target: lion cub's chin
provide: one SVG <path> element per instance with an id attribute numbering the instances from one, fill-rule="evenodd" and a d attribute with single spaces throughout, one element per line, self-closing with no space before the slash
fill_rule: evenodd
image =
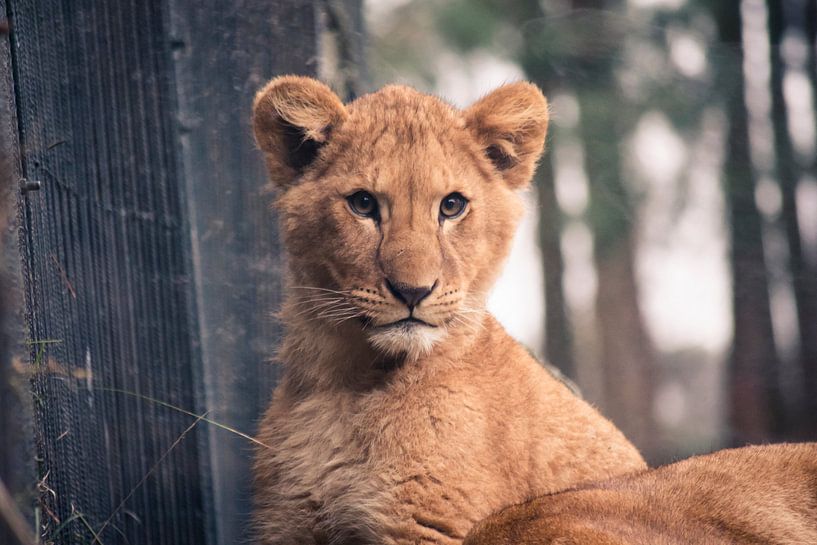
<path id="1" fill-rule="evenodd" d="M 441 327 L 435 327 L 418 323 L 399 323 L 392 325 L 376 327 L 368 331 L 367 337 L 370 344 L 376 349 L 390 356 L 402 357 L 409 361 L 414 361 L 431 352 L 436 343 L 445 338 L 445 330 Z"/>

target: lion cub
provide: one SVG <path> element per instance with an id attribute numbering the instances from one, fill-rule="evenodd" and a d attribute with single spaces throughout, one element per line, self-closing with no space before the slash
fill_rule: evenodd
<path id="1" fill-rule="evenodd" d="M 542 497 L 507 509 L 479 524 L 465 541 L 466 545 L 732 545 L 742 544 L 793 545 L 817 544 L 817 443 L 751 447 L 721 451 L 710 455 L 697 457 L 637 475 L 617 478 L 603 483 Z"/>
<path id="2" fill-rule="evenodd" d="M 439 99 L 405 87 L 390 86 L 345 105 L 324 85 L 310 78 L 287 76 L 274 79 L 256 95 L 253 119 L 255 138 L 264 155 L 273 184 L 279 188 L 277 204 L 288 261 L 288 294 L 281 314 L 286 332 L 279 355 L 284 370 L 262 423 L 257 438 L 267 446 L 255 456 L 257 540 L 265 544 L 335 544 L 460 543 L 475 522 L 502 507 L 552 490 L 645 468 L 639 453 L 611 423 L 545 371 L 485 310 L 485 300 L 507 254 L 522 207 L 516 191 L 528 184 L 543 147 L 548 120 L 547 102 L 537 87 L 526 83 L 507 84 L 461 112 Z"/>

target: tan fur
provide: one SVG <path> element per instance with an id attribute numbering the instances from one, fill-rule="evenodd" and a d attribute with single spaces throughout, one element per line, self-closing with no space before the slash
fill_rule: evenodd
<path id="1" fill-rule="evenodd" d="M 741 544 L 788 545 L 817 544 L 817 443 L 751 447 L 722 451 L 711 455 L 697 457 L 634 476 L 619 478 L 596 485 L 543 497 L 507 509 L 481 522 L 465 540 L 465 545 L 735 545 Z"/>
<path id="2" fill-rule="evenodd" d="M 547 103 L 538 88 L 526 83 L 508 84 L 464 111 L 406 87 L 390 86 L 344 106 L 327 87 L 312 79 L 289 76 L 275 79 L 259 92 L 255 102 L 254 128 L 279 194 L 277 202 L 289 269 L 289 290 L 281 317 L 287 330 L 279 356 L 284 371 L 257 438 L 269 447 L 258 450 L 256 460 L 256 531 L 263 544 L 459 543 L 474 523 L 499 508 L 544 492 L 644 468 L 643 459 L 616 428 L 544 370 L 485 310 L 485 298 L 506 256 L 522 207 L 514 189 L 527 184 L 543 147 L 547 123 Z M 414 310 L 413 316 L 429 324 L 390 325 L 411 313 L 385 286 L 387 276 L 392 282 L 435 288 Z M 353 214 L 346 198 L 360 189 L 373 193 L 381 204 L 380 222 Z M 440 200 L 455 191 L 470 199 L 466 212 L 455 220 L 439 220 Z"/>

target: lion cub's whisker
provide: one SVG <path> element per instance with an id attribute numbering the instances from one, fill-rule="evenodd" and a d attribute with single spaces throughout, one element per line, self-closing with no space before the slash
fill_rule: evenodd
<path id="1" fill-rule="evenodd" d="M 343 297 L 339 297 L 329 298 L 323 297 L 321 298 L 301 299 L 297 299 L 292 302 L 296 305 L 301 305 L 313 303 L 331 303 L 347 301 L 347 298 Z"/>
<path id="2" fill-rule="evenodd" d="M 312 309 L 324 307 L 324 306 L 348 304 L 345 299 L 314 299 L 310 301 L 295 301 L 294 306 L 298 308 L 305 308 Z"/>
<path id="3" fill-rule="evenodd" d="M 357 309 L 349 308 L 345 308 L 343 309 L 332 309 L 332 310 L 320 313 L 319 316 L 326 318 L 333 318 L 344 315 L 349 314 L 356 314 L 359 312 Z"/>
<path id="4" fill-rule="evenodd" d="M 468 331 L 473 333 L 477 330 L 474 324 L 466 320 L 460 316 L 456 316 L 453 321 L 463 327 Z"/>
<path id="5" fill-rule="evenodd" d="M 349 312 L 345 313 L 341 313 L 335 316 L 329 317 L 323 317 L 323 319 L 327 320 L 331 323 L 337 325 L 357 317 L 362 316 L 361 312 Z"/>
<path id="6" fill-rule="evenodd" d="M 310 301 L 302 302 L 297 302 L 292 305 L 299 309 L 316 309 L 328 306 L 340 304 L 349 304 L 344 300 L 334 300 L 330 301 L 322 300 L 314 300 Z"/>
<path id="7" fill-rule="evenodd" d="M 354 315 L 338 318 L 330 321 L 334 324 L 339 325 L 354 318 L 358 316 L 358 314 L 352 314 Z"/>
<path id="8" fill-rule="evenodd" d="M 353 290 L 335 290 L 327 288 L 320 287 L 314 286 L 289 286 L 288 289 L 295 289 L 312 290 L 321 291 L 338 294 L 346 295 L 350 294 Z"/>
<path id="9" fill-rule="evenodd" d="M 330 304 L 316 305 L 301 310 L 293 316 L 298 317 L 307 314 L 316 313 L 321 314 L 327 312 L 343 310 L 358 310 L 354 307 L 344 302 L 337 303 L 332 303 Z"/>

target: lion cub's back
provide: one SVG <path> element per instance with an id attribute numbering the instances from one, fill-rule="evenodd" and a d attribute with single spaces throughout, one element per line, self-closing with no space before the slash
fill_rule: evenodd
<path id="1" fill-rule="evenodd" d="M 525 475 L 530 495 L 558 491 L 587 481 L 595 481 L 644 469 L 646 465 L 638 451 L 613 424 L 586 402 L 574 394 L 562 381 L 551 374 L 498 325 L 494 324 L 490 335 L 476 355 L 483 361 L 477 363 L 490 371 L 480 376 L 482 392 L 493 398 L 485 407 L 492 429 L 485 439 L 492 442 L 488 446 L 517 467 L 528 464 L 530 473 Z"/>

